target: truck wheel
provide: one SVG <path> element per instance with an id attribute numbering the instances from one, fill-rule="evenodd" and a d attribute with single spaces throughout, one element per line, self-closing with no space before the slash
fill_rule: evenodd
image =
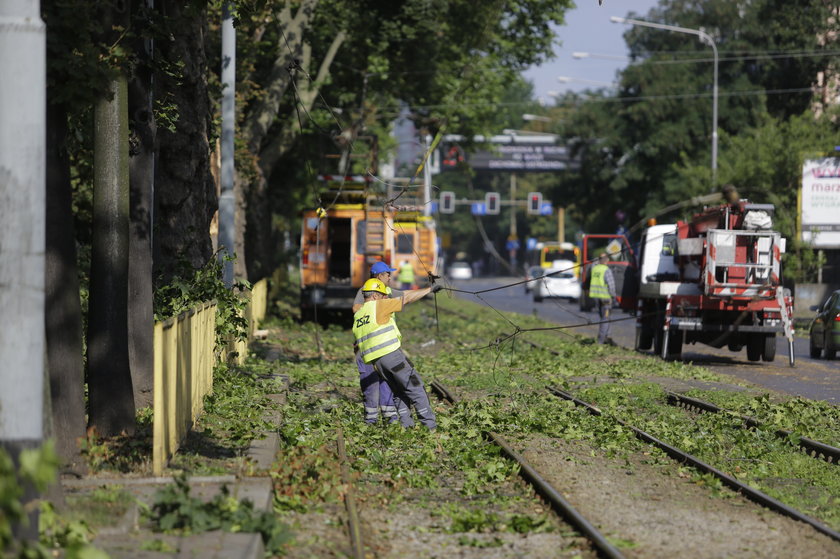
<path id="1" fill-rule="evenodd" d="M 809 339 L 809 353 L 810 357 L 816 359 L 820 358 L 822 353 L 821 348 L 815 346 L 813 338 Z"/>
<path id="2" fill-rule="evenodd" d="M 763 361 L 767 362 L 771 362 L 775 360 L 777 342 L 775 334 L 767 334 L 764 339 L 764 346 L 762 356 Z"/>
<path id="3" fill-rule="evenodd" d="M 668 337 L 667 356 L 667 360 L 678 360 L 681 358 L 681 354 L 684 337 L 684 332 L 681 330 L 671 330 Z"/>
<path id="4" fill-rule="evenodd" d="M 653 333 L 650 327 L 647 324 L 643 323 L 636 330 L 635 349 L 638 351 L 650 349 L 653 343 Z"/>
<path id="5" fill-rule="evenodd" d="M 764 336 L 757 334 L 751 334 L 747 343 L 747 356 L 749 361 L 760 361 L 762 352 L 764 348 Z"/>

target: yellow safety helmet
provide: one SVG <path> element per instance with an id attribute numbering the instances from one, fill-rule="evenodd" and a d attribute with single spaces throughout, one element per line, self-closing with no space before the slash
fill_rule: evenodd
<path id="1" fill-rule="evenodd" d="M 375 278 L 368 279 L 363 285 L 361 290 L 364 292 L 368 292 L 370 291 L 377 292 L 388 295 L 387 289 L 383 282 Z"/>

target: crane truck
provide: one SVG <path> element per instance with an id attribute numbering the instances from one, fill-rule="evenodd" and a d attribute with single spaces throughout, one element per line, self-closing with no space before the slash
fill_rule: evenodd
<path id="1" fill-rule="evenodd" d="M 793 336 L 793 298 L 781 282 L 781 256 L 785 251 L 785 238 L 772 229 L 773 205 L 740 201 L 706 208 L 688 221 L 674 224 L 652 225 L 643 234 L 641 242 L 637 304 L 636 350 L 648 350 L 652 348 L 665 359 L 679 359 L 684 343 L 700 343 L 737 352 L 746 347 L 749 361 L 774 361 L 778 334 L 783 334 L 788 340 L 790 366 L 794 365 Z"/>
<path id="2" fill-rule="evenodd" d="M 754 204 L 744 199 L 728 204 L 706 208 L 687 222 L 651 226 L 643 234 L 641 243 L 636 323 L 636 350 L 646 350 L 652 348 L 665 359 L 679 359 L 684 343 L 700 343 L 737 352 L 746 347 L 749 361 L 773 361 L 776 356 L 776 336 L 781 333 L 787 338 L 790 364 L 794 365 L 793 338 L 793 297 L 781 282 L 781 257 L 785 250 L 785 240 L 772 226 L 773 204 Z"/>

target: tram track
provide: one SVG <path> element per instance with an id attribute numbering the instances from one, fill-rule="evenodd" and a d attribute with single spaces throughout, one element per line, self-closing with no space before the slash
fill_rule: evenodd
<path id="1" fill-rule="evenodd" d="M 528 483 L 551 505 L 552 509 L 588 539 L 601 557 L 613 559 L 623 559 L 624 555 L 583 515 L 568 502 L 557 489 L 542 477 L 538 471 L 534 468 L 499 435 L 488 430 L 485 435 L 489 440 L 498 446 L 507 457 L 519 465 L 520 476 Z M 441 398 L 451 404 L 457 403 L 455 398 L 439 381 L 432 381 L 429 386 Z"/>
<path id="2" fill-rule="evenodd" d="M 840 533 L 819 520 L 741 481 L 735 477 L 657 437 L 611 415 L 605 415 L 604 418 L 615 422 L 632 433 L 640 440 L 659 449 L 676 463 L 687 466 L 704 476 L 709 476 L 730 490 L 748 500 L 782 517 L 798 522 L 817 532 L 835 542 L 840 542 Z M 840 449 L 806 437 L 801 437 L 793 432 L 761 424 L 757 419 L 746 416 L 739 416 L 744 427 L 748 429 L 759 429 L 773 434 L 777 437 L 800 449 L 810 457 L 820 459 L 836 465 L 840 456 Z M 685 408 L 691 411 L 711 413 L 726 413 L 739 415 L 698 399 L 686 397 L 664 388 L 665 398 L 670 404 Z M 585 407 L 591 414 L 599 416 L 603 413 L 597 407 L 577 399 L 570 393 L 554 388 L 548 388 L 552 394 L 574 402 L 576 405 Z M 559 352 L 528 340 L 523 336 L 518 336 L 526 345 L 560 356 Z M 467 319 L 462 313 L 448 309 L 443 309 L 449 314 Z M 505 452 L 510 458 L 517 460 L 510 453 Z"/>
<path id="3" fill-rule="evenodd" d="M 840 543 L 840 533 L 832 529 L 821 522 L 742 482 L 709 464 L 693 456 L 614 416 L 609 416 L 610 419 L 623 427 L 632 431 L 637 438 L 660 449 L 673 459 L 681 463 L 688 464 L 700 471 L 713 476 L 726 486 L 754 502 L 782 515 L 804 523 L 821 533 Z M 556 396 L 571 401 L 576 405 L 585 409 L 593 415 L 606 417 L 600 409 L 592 404 L 579 399 L 567 392 L 553 387 L 548 387 L 549 392 Z"/>
<path id="4" fill-rule="evenodd" d="M 796 435 L 792 432 L 784 429 L 773 429 L 764 425 L 752 417 L 739 415 L 744 428 L 752 429 L 771 430 L 778 437 L 788 441 L 797 440 L 795 445 L 809 456 L 824 460 L 830 463 L 840 464 L 840 448 L 835 447 L 806 437 Z M 712 403 L 675 393 L 670 391 L 665 391 L 668 403 L 675 406 L 684 408 L 697 412 L 739 414 L 721 408 Z"/>
<path id="5" fill-rule="evenodd" d="M 519 465 L 521 477 L 528 483 L 549 503 L 556 513 L 589 540 L 600 556 L 609 557 L 620 557 L 624 554 L 609 541 L 637 541 L 638 536 L 632 527 L 611 524 L 607 517 L 601 517 L 599 507 L 610 502 L 609 498 L 602 498 L 599 504 L 580 501 L 580 497 L 575 488 L 568 485 L 567 476 L 577 474 L 560 471 L 551 471 L 550 475 L 541 474 L 549 462 L 542 461 L 540 466 L 531 465 L 523 455 L 534 455 L 530 447 L 517 451 L 497 433 L 486 431 L 485 437 L 500 448 L 507 457 Z M 631 431 L 640 440 L 661 450 L 677 464 L 686 465 L 703 474 L 708 474 L 721 481 L 722 485 L 750 501 L 779 515 L 775 530 L 792 520 L 805 525 L 795 530 L 814 530 L 836 542 L 840 542 L 840 534 L 813 518 L 739 481 L 731 476 L 631 425 L 606 414 L 596 407 L 575 397 L 567 392 L 554 388 L 548 388 L 549 393 L 572 401 L 575 405 L 583 408 L 592 415 L 615 421 L 624 429 Z M 690 482 L 684 489 L 693 488 L 686 495 L 656 492 L 648 497 L 653 501 L 645 507 L 658 508 L 657 501 L 672 499 L 694 503 L 696 498 L 686 496 L 697 492 L 698 486 Z M 429 387 L 443 399 L 452 403 L 456 401 L 450 392 L 439 381 L 433 381 Z M 683 507 L 680 515 L 685 514 L 690 518 L 696 515 L 699 520 L 709 514 L 708 503 L 702 509 L 692 514 L 692 506 Z M 725 505 L 721 503 L 721 515 L 725 519 L 737 505 Z M 677 554 L 683 543 L 675 541 L 668 546 Z M 687 552 L 687 556 L 706 557 L 706 552 L 696 550 L 692 552 Z M 600 530 L 607 530 L 611 540 L 606 540 Z M 650 556 L 645 553 L 640 555 L 634 550 L 629 556 Z M 638 491 L 647 494 L 645 489 L 629 489 L 634 493 Z M 760 518 L 761 512 L 759 507 L 754 514 Z M 761 537 L 752 532 L 749 538 Z M 679 532 L 674 537 L 682 537 Z M 571 503 L 577 497 L 577 503 Z"/>

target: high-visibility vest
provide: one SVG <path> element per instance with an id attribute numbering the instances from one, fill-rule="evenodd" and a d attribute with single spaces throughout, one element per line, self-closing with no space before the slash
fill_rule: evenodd
<path id="1" fill-rule="evenodd" d="M 592 268 L 589 293 L 589 296 L 593 298 L 606 299 L 610 299 L 611 297 L 608 286 L 605 279 L 605 275 L 608 269 L 607 265 L 601 264 L 597 264 Z"/>
<path id="2" fill-rule="evenodd" d="M 401 334 L 392 314 L 387 324 L 381 325 L 376 322 L 376 301 L 367 301 L 354 315 L 354 321 L 352 330 L 360 354 L 364 363 L 370 363 L 381 357 L 394 351 L 401 346 Z"/>
<path id="3" fill-rule="evenodd" d="M 413 266 L 409 263 L 407 263 L 400 268 L 398 276 L 398 282 L 404 283 L 413 284 L 415 277 Z"/>

